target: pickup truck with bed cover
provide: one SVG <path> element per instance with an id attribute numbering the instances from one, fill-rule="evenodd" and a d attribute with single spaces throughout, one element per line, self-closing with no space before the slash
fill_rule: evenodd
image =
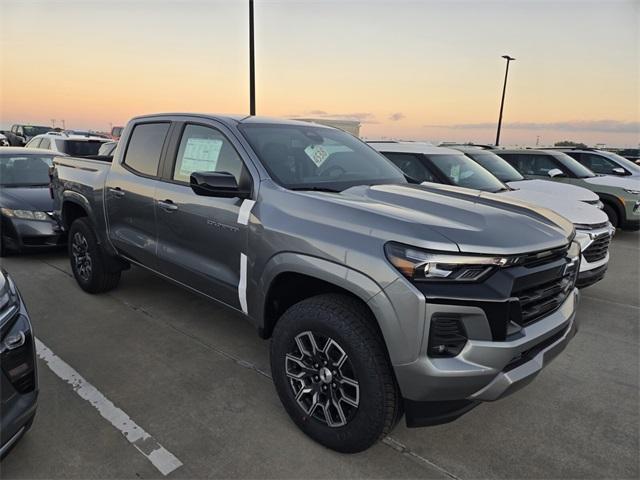
<path id="1" fill-rule="evenodd" d="M 262 338 L 271 338 L 270 363 L 277 392 L 289 416 L 307 435 L 328 447 L 345 453 L 364 450 L 388 433 L 405 413 L 407 426 L 428 426 L 451 421 L 483 401 L 494 401 L 526 385 L 565 347 L 578 329 L 575 314 L 579 295 L 575 285 L 581 255 L 572 224 L 552 211 L 502 201 L 497 194 L 477 197 L 410 184 L 399 169 L 359 139 L 334 128 L 278 119 L 184 114 L 161 114 L 134 118 L 126 126 L 112 162 L 67 157 L 55 159 L 51 175 L 56 214 L 69 234 L 69 255 L 73 273 L 81 288 L 93 294 L 115 288 L 123 271 L 132 263 L 224 304 L 247 317 Z"/>

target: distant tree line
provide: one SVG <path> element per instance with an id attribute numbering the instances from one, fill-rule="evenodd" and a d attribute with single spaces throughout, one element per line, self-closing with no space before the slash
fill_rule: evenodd
<path id="1" fill-rule="evenodd" d="M 579 148 L 581 149 L 589 147 L 586 144 L 567 140 L 563 140 L 555 143 L 554 146 L 559 147 L 566 147 Z"/>

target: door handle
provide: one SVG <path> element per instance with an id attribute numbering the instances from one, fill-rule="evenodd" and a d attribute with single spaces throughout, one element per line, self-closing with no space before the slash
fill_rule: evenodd
<path id="1" fill-rule="evenodd" d="M 178 206 L 171 200 L 167 199 L 163 201 L 158 201 L 158 205 L 164 210 L 167 212 L 172 212 L 178 210 Z"/>
<path id="2" fill-rule="evenodd" d="M 115 187 L 111 188 L 111 187 L 107 190 L 109 190 L 109 193 L 118 198 L 121 198 L 125 196 L 125 191 L 124 191 L 119 187 Z"/>

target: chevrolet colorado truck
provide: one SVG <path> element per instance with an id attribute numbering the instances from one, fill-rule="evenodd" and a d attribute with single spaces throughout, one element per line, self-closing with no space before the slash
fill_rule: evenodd
<path id="1" fill-rule="evenodd" d="M 363 451 L 389 432 L 404 415 L 410 428 L 452 421 L 481 402 L 497 400 L 527 384 L 564 349 L 577 330 L 576 310 L 579 294 L 575 286 L 581 251 L 570 222 L 548 210 L 503 202 L 498 198 L 472 198 L 455 192 L 433 191 L 409 183 L 398 167 L 357 138 L 331 127 L 263 117 L 229 117 L 193 114 L 165 114 L 136 117 L 127 124 L 112 162 L 64 157 L 55 159 L 51 173 L 56 215 L 68 233 L 71 268 L 80 287 L 91 294 L 115 288 L 123 271 L 132 263 L 234 309 L 254 324 L 261 338 L 271 338 L 270 357 L 272 376 L 279 397 L 294 423 L 315 441 L 341 452 Z"/>

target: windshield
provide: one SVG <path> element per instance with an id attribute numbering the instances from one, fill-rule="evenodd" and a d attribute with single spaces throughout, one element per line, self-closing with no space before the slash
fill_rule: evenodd
<path id="1" fill-rule="evenodd" d="M 562 152 L 550 152 L 552 156 L 553 156 L 557 159 L 569 170 L 578 178 L 589 178 L 594 177 L 597 175 L 586 167 L 581 164 L 576 160 L 570 156 Z"/>
<path id="2" fill-rule="evenodd" d="M 502 191 L 506 189 L 505 185 L 492 174 L 477 163 L 461 153 L 459 154 L 429 154 L 425 155 L 435 168 L 446 177 L 452 184 L 463 187 L 492 192 Z"/>
<path id="3" fill-rule="evenodd" d="M 0 186 L 5 187 L 44 185 L 48 185 L 50 181 L 49 174 L 49 168 L 52 164 L 52 155 L 31 155 L 17 154 L 13 155 L 5 154 L 0 154 Z"/>
<path id="4" fill-rule="evenodd" d="M 609 158 L 617 163 L 622 167 L 632 172 L 639 173 L 640 171 L 640 166 L 632 161 L 622 156 L 612 152 L 602 151 L 601 154 L 606 157 Z"/>
<path id="5" fill-rule="evenodd" d="M 286 188 L 295 189 L 317 189 L 335 191 L 341 191 L 352 186 L 391 183 L 407 183 L 403 173 L 389 161 L 357 138 L 340 130 L 313 126 L 258 124 L 244 124 L 239 127 L 242 132 L 274 180 Z"/>
<path id="6" fill-rule="evenodd" d="M 46 133 L 52 130 L 50 127 L 40 126 L 23 126 L 23 128 L 24 134 L 30 137 Z"/>
<path id="7" fill-rule="evenodd" d="M 56 142 L 59 142 L 59 147 L 66 153 L 72 156 L 88 156 L 97 154 L 103 142 L 96 140 L 60 140 L 56 139 Z"/>
<path id="8" fill-rule="evenodd" d="M 506 161 L 494 153 L 481 151 L 482 152 L 465 152 L 465 154 L 481 165 L 483 167 L 490 172 L 502 182 L 512 182 L 525 180 L 525 178 L 513 167 Z"/>

